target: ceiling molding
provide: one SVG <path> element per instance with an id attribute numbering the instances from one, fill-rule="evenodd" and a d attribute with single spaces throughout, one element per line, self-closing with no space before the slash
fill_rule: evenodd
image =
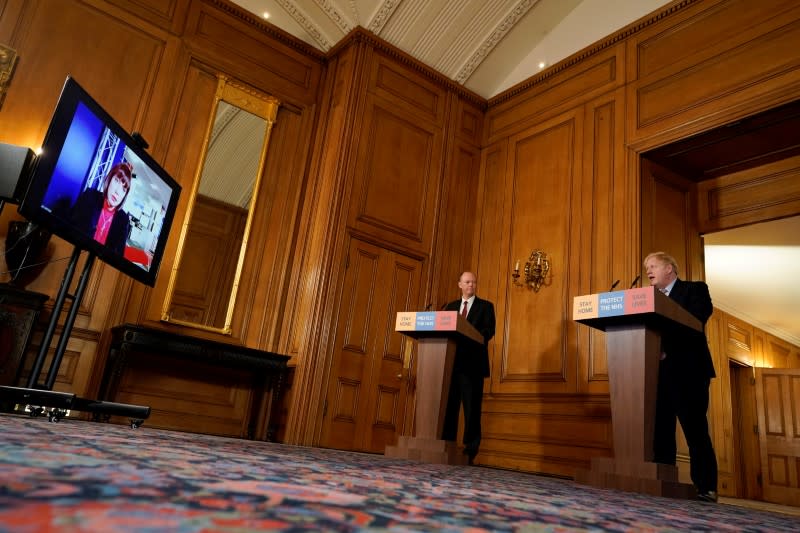
<path id="1" fill-rule="evenodd" d="M 313 0 L 317 5 L 341 31 L 343 35 L 349 33 L 356 24 L 351 21 L 345 20 L 345 16 L 337 10 L 330 0 Z"/>
<path id="2" fill-rule="evenodd" d="M 332 47 L 332 39 L 328 36 L 324 35 L 320 27 L 314 23 L 313 19 L 299 6 L 291 0 L 275 0 L 277 4 L 287 12 L 319 46 L 320 50 L 327 51 Z"/>
<path id="3" fill-rule="evenodd" d="M 487 109 L 487 100 L 420 61 L 362 27 L 357 27 L 347 36 L 333 47 L 327 56 L 328 60 L 340 53 L 345 49 L 359 43 L 364 43 L 414 70 L 440 85 L 452 90 L 455 94 L 474 105 L 483 111 Z"/>
<path id="4" fill-rule="evenodd" d="M 387 22 L 392 16 L 401 2 L 403 0 L 384 0 L 380 7 L 371 21 L 367 25 L 366 29 L 370 31 L 376 35 L 380 35 Z"/>
<path id="5" fill-rule="evenodd" d="M 464 84 L 476 69 L 486 58 L 489 54 L 506 35 L 533 6 L 537 4 L 539 0 L 520 0 L 512 9 L 510 13 L 498 24 L 488 37 L 484 40 L 461 68 L 454 78 L 456 82 Z"/>

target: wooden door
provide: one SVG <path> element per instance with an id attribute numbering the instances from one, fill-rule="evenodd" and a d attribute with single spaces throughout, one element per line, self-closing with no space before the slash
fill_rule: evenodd
<path id="1" fill-rule="evenodd" d="M 327 393 L 322 445 L 333 448 L 382 453 L 386 445 L 396 443 L 397 436 L 402 433 L 409 390 L 409 384 L 404 366 L 404 354 L 411 353 L 407 346 L 409 339 L 394 332 L 395 315 L 399 311 L 418 309 L 418 288 L 420 281 L 421 262 L 369 243 L 353 239 L 349 247 L 347 267 L 341 303 L 336 324 L 335 350 Z"/>
<path id="2" fill-rule="evenodd" d="M 756 368 L 755 372 L 762 478 L 764 500 L 785 505 L 800 506 L 800 369 L 780 369 Z"/>
<path id="3" fill-rule="evenodd" d="M 755 394 L 756 390 L 753 368 L 742 364 L 729 358 L 729 370 L 731 390 L 732 428 L 733 452 L 731 464 L 734 465 L 731 472 L 735 483 L 733 496 L 740 498 L 752 500 L 763 500 L 763 494 L 760 480 L 762 475 L 761 468 L 758 429 L 758 419 Z M 716 449 L 719 463 L 724 452 L 719 445 Z"/>

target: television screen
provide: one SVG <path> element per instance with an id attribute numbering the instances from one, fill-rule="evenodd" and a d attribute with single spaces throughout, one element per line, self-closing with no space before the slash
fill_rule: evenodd
<path id="1" fill-rule="evenodd" d="M 144 147 L 129 134 L 72 78 L 67 78 L 30 179 L 27 193 L 19 205 L 19 212 L 28 219 L 44 226 L 55 234 L 137 280 L 150 286 L 154 285 L 180 193 L 180 187 L 146 151 Z"/>

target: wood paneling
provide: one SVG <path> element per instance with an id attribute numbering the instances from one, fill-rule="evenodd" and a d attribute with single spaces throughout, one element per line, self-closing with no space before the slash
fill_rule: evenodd
<path id="1" fill-rule="evenodd" d="M 155 353 L 139 356 L 129 362 L 128 367 L 122 376 L 115 402 L 151 406 L 151 415 L 147 421 L 148 427 L 165 427 L 173 430 L 196 431 L 202 428 L 200 432 L 235 437 L 247 436 L 247 427 L 255 385 L 250 372 L 196 362 L 190 365 Z M 153 367 L 158 368 L 158 372 L 151 371 Z"/>
<path id="2" fill-rule="evenodd" d="M 760 366 L 772 368 L 800 368 L 800 359 L 797 358 L 800 352 L 800 348 L 770 334 L 765 334 L 765 338 L 763 356 L 763 362 Z"/>
<path id="3" fill-rule="evenodd" d="M 360 144 L 355 172 L 355 189 L 349 223 L 360 231 L 390 241 L 397 241 L 411 249 L 426 250 L 430 247 L 441 172 L 442 137 L 440 128 L 398 113 L 398 107 L 369 96 L 363 125 L 364 139 Z"/>
<path id="4" fill-rule="evenodd" d="M 721 478 L 720 489 L 739 498 L 758 500 L 763 498 L 762 489 L 758 479 L 762 476 L 758 438 L 758 419 L 756 407 L 755 389 L 752 368 L 734 364 L 729 366 L 731 375 L 732 419 L 730 437 L 717 445 L 718 460 L 729 441 L 736 451 L 732 455 L 735 462 L 724 465 L 720 464 L 720 473 L 726 476 L 730 475 L 730 481 Z"/>
<path id="5" fill-rule="evenodd" d="M 664 24 L 654 25 L 635 35 L 629 41 L 631 62 L 635 62 L 636 76 L 628 86 L 631 110 L 628 135 L 630 142 L 637 146 L 648 144 L 640 141 L 652 136 L 666 136 L 674 139 L 734 120 L 744 115 L 785 102 L 787 93 L 800 94 L 796 87 L 800 60 L 795 53 L 796 43 L 800 37 L 800 13 L 796 4 L 787 0 L 774 0 L 768 6 L 740 0 L 709 0 L 695 3 Z M 680 127 L 680 133 L 668 131 Z M 756 65 L 753 69 L 742 65 Z"/>
<path id="6" fill-rule="evenodd" d="M 628 191 L 624 152 L 621 141 L 624 137 L 623 100 L 620 90 L 585 104 L 586 127 L 584 131 L 583 175 L 580 185 L 580 211 L 574 210 L 573 218 L 579 212 L 582 226 L 587 223 L 592 230 L 580 232 L 580 247 L 575 257 L 594 257 L 590 268 L 580 268 L 585 265 L 579 260 L 570 261 L 574 269 L 571 275 L 574 294 L 587 294 L 606 291 L 619 279 L 618 290 L 630 287 L 635 277 L 624 258 L 630 254 L 630 239 L 626 238 L 630 231 L 630 221 L 614 215 L 626 208 Z M 577 348 L 578 362 L 577 388 L 582 392 L 608 393 L 608 373 L 605 334 L 598 330 L 587 328 L 568 322 L 568 330 L 575 328 L 576 346 L 568 345 L 568 352 Z M 570 330 L 569 339 L 574 337 Z"/>
<path id="7" fill-rule="evenodd" d="M 564 358 L 566 337 L 564 315 L 551 310 L 567 308 L 564 301 L 568 290 L 568 270 L 573 230 L 571 219 L 563 214 L 574 204 L 573 183 L 580 178 L 580 162 L 575 160 L 575 147 L 582 135 L 582 114 L 572 113 L 555 119 L 510 139 L 508 168 L 514 169 L 504 186 L 509 209 L 501 227 L 510 233 L 508 249 L 502 252 L 507 264 L 500 264 L 497 271 L 509 273 L 517 259 L 525 261 L 533 249 L 541 249 L 549 255 L 553 274 L 544 288 L 535 293 L 524 287 L 508 286 L 506 297 L 497 299 L 497 305 L 504 307 L 504 315 L 512 319 L 505 324 L 506 334 L 496 382 L 498 392 L 518 392 L 522 382 L 541 382 L 536 389 L 574 391 L 574 360 Z"/>
<path id="8" fill-rule="evenodd" d="M 386 445 L 393 444 L 404 429 L 406 404 L 409 397 L 408 374 L 404 368 L 404 355 L 410 341 L 394 331 L 394 318 L 397 312 L 413 309 L 417 306 L 421 266 L 419 262 L 362 241 L 354 240 L 351 243 L 341 304 L 337 311 L 337 325 L 322 440 L 324 446 L 382 453 Z"/>
<path id="9" fill-rule="evenodd" d="M 185 18 L 186 10 L 191 0 L 105 0 L 108 2 L 166 30 L 177 32 L 181 31 Z"/>
<path id="10" fill-rule="evenodd" d="M 754 368 L 800 368 L 798 361 L 792 361 L 792 353 L 798 354 L 799 348 L 719 309 L 715 310 L 706 328 L 718 378 L 712 381 L 710 416 L 713 439 L 718 460 L 721 492 L 740 498 L 762 499 L 763 493 L 759 478 L 763 478 L 758 437 L 764 431 L 758 419 L 756 400 L 756 383 L 753 379 Z"/>
<path id="11" fill-rule="evenodd" d="M 797 407 L 800 403 L 800 369 L 784 370 L 756 369 L 755 373 L 759 423 L 759 430 L 763 484 L 763 491 L 765 500 L 785 505 L 800 506 L 800 414 Z"/>
<path id="12" fill-rule="evenodd" d="M 794 133 L 800 129 L 800 101 L 794 101 L 737 121 L 647 152 L 646 157 L 687 178 L 698 183 L 789 158 L 800 153 L 800 137 Z"/>
<path id="13" fill-rule="evenodd" d="M 368 91 L 413 115 L 436 124 L 442 124 L 446 107 L 446 92 L 438 85 L 420 76 L 413 71 L 394 61 L 378 52 L 374 54 L 369 80 Z"/>
<path id="14" fill-rule="evenodd" d="M 794 156 L 764 165 L 704 181 L 698 184 L 698 215 L 701 231 L 708 232 L 789 216 L 800 213 L 800 156 Z"/>
<path id="15" fill-rule="evenodd" d="M 487 111 L 485 139 L 485 143 L 491 143 L 502 137 L 512 135 L 520 130 L 565 111 L 580 103 L 596 97 L 622 85 L 624 81 L 623 67 L 624 47 L 612 47 L 582 61 L 573 67 L 549 79 L 539 86 L 535 86 L 514 98 L 492 107 Z"/>
<path id="16" fill-rule="evenodd" d="M 745 321 L 736 318 L 726 313 L 723 322 L 723 335 L 724 343 L 722 347 L 727 357 L 737 361 L 748 366 L 756 366 L 757 355 L 754 349 L 754 343 L 755 339 L 753 326 Z"/>
<path id="17" fill-rule="evenodd" d="M 475 254 L 475 243 L 471 237 L 479 225 L 477 201 L 478 191 L 478 180 L 481 157 L 481 152 L 479 148 L 460 139 L 456 138 L 451 146 L 450 164 L 443 192 L 443 199 L 438 212 L 440 237 L 438 237 L 437 248 L 447 249 L 449 253 L 439 256 L 437 264 L 439 275 L 435 278 L 429 302 L 432 309 L 437 310 L 460 295 L 457 283 L 462 271 L 475 269 L 473 258 Z"/>
<path id="18" fill-rule="evenodd" d="M 239 10 L 231 10 L 228 4 L 220 2 L 224 9 L 209 3 L 195 0 L 191 4 L 187 17 L 184 41 L 189 47 L 192 54 L 236 78 L 276 97 L 283 102 L 291 102 L 301 107 L 313 105 L 321 74 L 320 60 L 314 57 L 311 47 L 302 46 L 293 42 L 288 45 L 269 36 L 252 23 L 255 17 L 245 15 Z"/>

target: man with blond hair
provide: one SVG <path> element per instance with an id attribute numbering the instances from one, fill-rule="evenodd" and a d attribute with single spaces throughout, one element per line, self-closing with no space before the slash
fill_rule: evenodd
<path id="1" fill-rule="evenodd" d="M 685 328 L 669 328 L 661 332 L 661 344 L 662 352 L 659 369 L 654 440 L 654 461 L 658 463 L 676 465 L 676 418 L 680 423 L 689 446 L 691 479 L 696 487 L 700 500 L 717 502 L 717 463 L 709 431 L 706 415 L 709 403 L 709 387 L 711 378 L 716 377 L 704 327 L 713 311 L 711 299 L 707 284 L 701 281 L 684 281 L 678 278 L 678 267 L 674 258 L 662 251 L 648 254 L 644 261 L 644 267 L 651 284 L 692 314 L 703 324 L 703 331 L 689 330 Z"/>

